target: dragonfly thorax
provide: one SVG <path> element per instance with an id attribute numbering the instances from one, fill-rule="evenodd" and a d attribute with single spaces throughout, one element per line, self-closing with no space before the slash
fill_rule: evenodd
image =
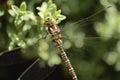
<path id="1" fill-rule="evenodd" d="M 49 27 L 54 26 L 55 23 L 53 19 L 49 18 L 47 18 L 46 20 L 45 18 L 45 23 L 46 27 Z"/>

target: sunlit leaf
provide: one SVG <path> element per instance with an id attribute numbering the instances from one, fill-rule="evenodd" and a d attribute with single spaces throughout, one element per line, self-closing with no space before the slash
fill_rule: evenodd
<path id="1" fill-rule="evenodd" d="M 44 2 L 41 6 L 42 7 L 37 7 L 38 11 L 39 10 L 38 14 L 42 19 L 43 23 L 45 19 L 49 17 L 49 18 L 53 19 L 56 23 L 57 24 L 61 22 L 63 20 L 67 18 L 65 16 L 61 14 L 61 10 L 57 10 L 57 8 L 55 4 L 54 3 L 53 4 L 51 0 L 47 3 Z"/>

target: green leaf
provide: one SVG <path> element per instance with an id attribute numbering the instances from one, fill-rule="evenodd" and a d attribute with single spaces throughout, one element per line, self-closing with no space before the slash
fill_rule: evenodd
<path id="1" fill-rule="evenodd" d="M 48 3 L 44 2 L 41 6 L 42 7 L 37 7 L 37 10 L 39 10 L 38 14 L 41 18 L 42 20 L 40 21 L 44 22 L 45 19 L 49 17 L 50 18 L 54 20 L 57 25 L 59 23 L 63 20 L 67 18 L 65 16 L 61 14 L 61 10 L 57 10 L 57 6 L 53 3 L 51 2 L 53 1 L 49 0 Z"/>
<path id="2" fill-rule="evenodd" d="M 27 8 L 26 2 L 22 2 L 20 6 L 20 10 L 23 11 L 25 11 Z"/>
<path id="3" fill-rule="evenodd" d="M 57 15 L 61 14 L 61 10 L 59 10 L 55 12 L 55 15 Z"/>
<path id="4" fill-rule="evenodd" d="M 20 14 L 17 12 L 21 10 L 17 7 L 18 6 L 12 5 L 12 6 L 12 12 L 13 16 Z"/>

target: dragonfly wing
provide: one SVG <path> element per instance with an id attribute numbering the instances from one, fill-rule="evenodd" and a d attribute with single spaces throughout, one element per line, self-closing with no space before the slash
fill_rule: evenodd
<path id="1" fill-rule="evenodd" d="M 5 51 L 1 53 L 2 55 L 0 57 L 0 66 L 7 66 L 17 64 L 23 63 L 29 61 L 21 56 L 21 50 L 19 46 L 18 48 L 16 48 L 10 51 Z"/>
<path id="2" fill-rule="evenodd" d="M 43 68 L 40 67 L 39 62 L 40 64 L 40 59 L 39 59 L 35 60 L 35 62 L 31 65 L 29 65 L 31 66 L 27 68 L 20 76 L 17 80 L 44 80 L 46 78 L 55 70 L 56 66 L 52 67 L 47 66 Z"/>

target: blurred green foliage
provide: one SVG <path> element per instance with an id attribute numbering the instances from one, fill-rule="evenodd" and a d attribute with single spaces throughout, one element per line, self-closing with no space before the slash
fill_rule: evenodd
<path id="1" fill-rule="evenodd" d="M 120 27 L 120 1 L 118 0 L 66 0 L 53 0 L 56 4 L 58 8 L 62 10 L 62 12 L 67 18 L 63 23 L 57 24 L 60 26 L 63 37 L 64 47 L 66 50 L 74 68 L 77 73 L 79 79 L 82 80 L 120 80 Z M 38 16 L 34 16 L 39 12 L 36 9 L 36 7 L 40 6 L 44 0 L 38 1 L 40 0 L 24 0 L 27 4 L 23 3 L 24 4 L 20 5 L 23 0 L 8 0 L 8 1 L 3 2 L 0 6 L 0 40 L 1 38 L 0 45 L 0 50 L 2 51 L 8 49 L 8 47 L 11 49 L 22 44 L 24 48 L 23 52 L 24 52 L 25 55 L 32 56 L 37 53 L 37 57 L 39 55 L 40 57 L 50 65 L 59 64 L 61 61 L 58 55 L 57 54 L 58 52 L 52 41 L 48 36 L 46 40 L 41 38 L 46 34 L 46 30 L 42 27 L 45 27 L 39 22 L 37 22 L 42 20 Z M 102 9 L 104 9 L 104 11 L 89 19 L 85 20 L 81 20 L 81 22 L 75 23 L 73 22 L 79 21 L 77 20 L 83 19 L 97 12 Z M 13 4 L 14 4 L 21 7 L 15 7 L 14 5 L 14 10 L 10 11 L 12 7 L 9 6 Z M 25 43 L 27 43 L 28 47 L 24 47 Z M 10 34 L 14 29 L 14 34 Z M 111 6 L 110 9 L 106 7 Z M 30 54 L 25 54 L 25 53 L 29 53 Z"/>

